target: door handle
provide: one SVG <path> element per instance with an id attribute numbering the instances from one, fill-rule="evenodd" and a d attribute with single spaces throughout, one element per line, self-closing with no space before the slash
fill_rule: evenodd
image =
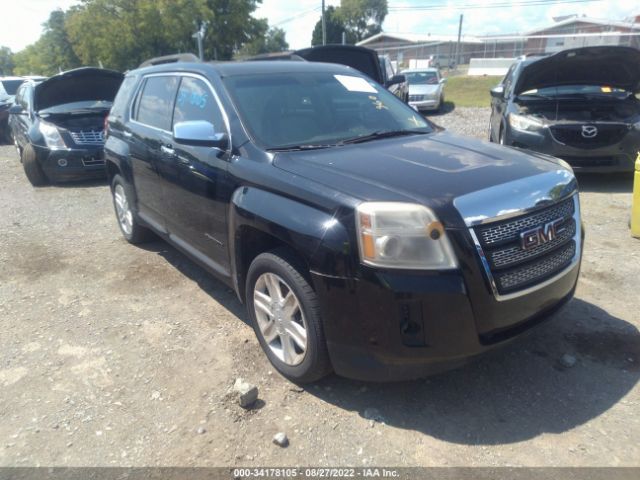
<path id="1" fill-rule="evenodd" d="M 160 148 L 162 153 L 168 156 L 172 156 L 171 157 L 175 156 L 175 150 L 170 146 L 162 145 Z"/>

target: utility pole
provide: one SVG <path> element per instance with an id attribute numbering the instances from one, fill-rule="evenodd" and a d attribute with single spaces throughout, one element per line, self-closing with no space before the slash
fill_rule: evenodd
<path id="1" fill-rule="evenodd" d="M 460 57 L 461 37 L 462 28 L 463 20 L 463 14 L 461 14 L 460 17 L 459 21 L 459 25 L 457 41 L 455 53 L 455 64 L 457 70 L 457 68 L 460 60 L 459 55 Z"/>
<path id="2" fill-rule="evenodd" d="M 203 47 L 203 40 L 205 36 L 206 31 L 208 22 L 201 22 L 198 30 L 191 36 L 197 40 L 198 52 L 199 59 L 202 61 L 204 60 Z M 197 28 L 197 22 L 196 25 Z"/>
<path id="3" fill-rule="evenodd" d="M 326 46 L 326 29 L 325 10 L 325 0 L 322 0 L 322 44 Z"/>

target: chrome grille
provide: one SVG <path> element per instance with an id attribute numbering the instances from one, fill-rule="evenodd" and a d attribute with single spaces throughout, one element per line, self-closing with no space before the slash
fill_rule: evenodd
<path id="1" fill-rule="evenodd" d="M 70 134 L 75 144 L 80 145 L 104 145 L 104 135 L 102 130 L 84 130 L 80 131 L 71 131 Z"/>
<path id="2" fill-rule="evenodd" d="M 541 225 L 559 218 L 566 218 L 574 215 L 574 203 L 572 197 L 561 203 L 531 215 L 483 227 L 477 228 L 479 234 L 479 238 L 483 246 L 489 246 L 514 241 L 518 239 L 519 233 L 527 229 Z"/>
<path id="3" fill-rule="evenodd" d="M 562 225 L 560 230 L 555 239 L 547 243 L 542 244 L 535 248 L 527 250 L 523 250 L 520 245 L 516 245 L 494 251 L 490 251 L 487 255 L 493 268 L 502 268 L 517 264 L 527 260 L 535 258 L 556 248 L 573 238 L 576 232 L 576 227 L 574 219 L 570 219 Z"/>
<path id="4" fill-rule="evenodd" d="M 510 219 L 477 226 L 472 229 L 478 242 L 477 248 L 484 261 L 488 276 L 499 296 L 516 292 L 545 281 L 562 271 L 573 261 L 577 250 L 576 237 L 579 227 L 576 217 L 576 200 L 572 197 L 558 203 L 525 215 Z M 555 236 L 525 248 L 520 234 L 543 227 L 552 222 L 555 226 Z"/>
<path id="5" fill-rule="evenodd" d="M 544 257 L 542 260 L 530 263 L 522 267 L 496 274 L 495 278 L 498 289 L 502 293 L 506 293 L 523 288 L 547 278 L 552 274 L 560 271 L 570 264 L 576 252 L 576 243 L 572 240 L 568 245 L 550 255 Z"/>
<path id="6" fill-rule="evenodd" d="M 415 101 L 421 101 L 425 100 L 425 95 L 409 95 L 409 100 L 410 102 Z"/>

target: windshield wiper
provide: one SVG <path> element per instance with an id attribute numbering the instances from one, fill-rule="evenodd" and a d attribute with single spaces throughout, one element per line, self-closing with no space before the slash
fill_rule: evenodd
<path id="1" fill-rule="evenodd" d="M 411 135 L 426 134 L 431 132 L 417 130 L 390 130 L 386 131 L 377 131 L 370 134 L 355 137 L 346 139 L 339 142 L 338 145 L 342 145 L 362 143 L 367 142 L 373 140 L 403 136 Z"/>
<path id="2" fill-rule="evenodd" d="M 273 147 L 265 149 L 271 152 L 279 152 L 300 151 L 322 149 L 332 147 L 337 145 L 333 144 L 301 144 L 299 145 L 290 145 L 279 147 Z"/>

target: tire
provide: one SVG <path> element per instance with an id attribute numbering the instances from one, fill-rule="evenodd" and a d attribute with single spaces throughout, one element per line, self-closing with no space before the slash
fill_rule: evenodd
<path id="1" fill-rule="evenodd" d="M 133 196 L 131 189 L 120 175 L 115 175 L 112 181 L 111 189 L 114 208 L 119 227 L 125 239 L 132 244 L 141 244 L 153 240 L 154 236 L 152 232 L 138 222 L 131 208 L 131 200 Z"/>
<path id="2" fill-rule="evenodd" d="M 505 141 L 504 128 L 501 127 L 499 135 L 499 142 L 497 142 L 501 145 L 505 145 Z"/>
<path id="3" fill-rule="evenodd" d="M 35 187 L 43 186 L 49 183 L 48 179 L 37 160 L 36 152 L 31 145 L 26 145 L 21 152 L 21 161 L 27 178 L 31 184 Z"/>
<path id="4" fill-rule="evenodd" d="M 256 256 L 249 268 L 246 285 L 246 305 L 256 335 L 263 350 L 274 367 L 285 377 L 296 383 L 307 383 L 316 381 L 329 374 L 332 370 L 330 363 L 316 294 L 305 277 L 305 270 L 286 249 L 279 249 Z M 261 304 L 262 308 L 256 306 L 256 299 Z M 273 297 L 280 298 L 278 302 Z M 280 307 L 274 306 L 277 302 Z"/>

